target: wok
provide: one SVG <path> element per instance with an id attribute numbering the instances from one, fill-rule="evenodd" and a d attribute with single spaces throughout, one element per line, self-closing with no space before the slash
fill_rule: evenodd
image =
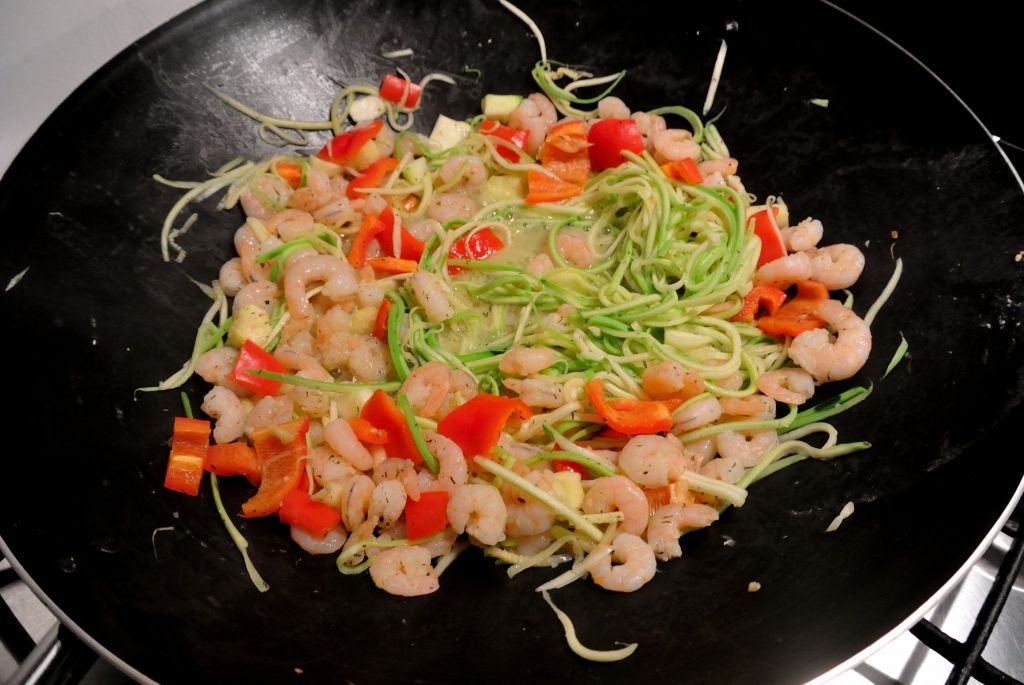
<path id="1" fill-rule="evenodd" d="M 1022 292 L 1013 240 L 1024 199 L 1014 175 L 984 132 L 948 91 L 889 43 L 829 6 L 814 2 L 718 3 L 649 32 L 652 18 L 673 5 L 645 4 L 643 15 L 625 15 L 586 3 L 521 3 L 545 30 L 551 56 L 606 72 L 630 70 L 616 94 L 637 110 L 678 103 L 700 106 L 720 37 L 729 38 L 729 53 L 716 107 L 729 106 L 719 125 L 753 193 L 782 193 L 795 213 L 823 219 L 829 241 L 862 244 L 869 265 L 853 292 L 861 315 L 893 272 L 891 249 L 907 266 L 902 280 L 873 327 L 876 352 L 854 383 L 875 383 L 868 401 L 833 420 L 845 440 L 870 439 L 873 449 L 825 463 L 800 463 L 753 487 L 749 501 L 710 529 L 683 537 L 684 553 L 640 592 L 620 596 L 581 582 L 555 593 L 586 645 L 610 649 L 616 641 L 641 643 L 635 657 L 599 666 L 569 653 L 557 621 L 532 589 L 559 571 L 534 571 L 511 580 L 489 560 L 468 552 L 443 575 L 440 592 L 413 600 L 384 595 L 365 578 L 340 578 L 331 558 L 312 558 L 293 548 L 285 528 L 269 520 L 237 521 L 270 592 L 256 592 L 215 512 L 208 487 L 192 499 L 161 488 L 172 416 L 180 412 L 179 395 L 133 393 L 178 369 L 208 301 L 187 277 L 209 282 L 228 255 L 239 216 L 198 205 L 199 223 L 182 241 L 190 256 L 180 265 L 159 260 L 158 227 L 180 192 L 152 183 L 151 174 L 194 180 L 238 154 L 257 159 L 273 151 L 257 140 L 252 122 L 216 101 L 203 86 L 213 84 L 264 111 L 319 118 L 340 81 L 375 80 L 394 67 L 380 52 L 410 46 L 416 55 L 398 63 L 416 76 L 434 69 L 450 73 L 458 86 L 432 85 L 415 128 L 424 132 L 438 113 L 469 117 L 486 92 L 528 92 L 536 45 L 522 25 L 494 3 L 318 2 L 213 0 L 180 16 L 117 57 L 77 90 L 45 123 L 0 182 L 0 215 L 11 218 L 1 261 L 4 278 L 31 269 L 2 299 L 7 381 L 21 408 L 9 421 L 0 502 L 2 551 L 65 622 L 136 677 L 149 681 L 281 682 L 302 672 L 303 682 L 449 682 L 457 678 L 502 682 L 671 678 L 688 682 L 805 683 L 854 658 L 883 635 L 907 626 L 989 539 L 1020 492 L 1024 464 L 999 448 L 1020 421 L 1024 352 L 1018 343 Z M 221 486 L 229 512 L 248 497 L 249 486 L 226 478 Z M 889 377 L 880 379 L 903 333 L 911 352 Z M 848 500 L 857 510 L 835 534 L 822 531 Z M 195 402 L 205 390 L 195 379 L 185 387 Z M 739 20 L 740 32 L 725 32 L 726 20 Z M 828 97 L 827 109 L 807 103 Z"/>

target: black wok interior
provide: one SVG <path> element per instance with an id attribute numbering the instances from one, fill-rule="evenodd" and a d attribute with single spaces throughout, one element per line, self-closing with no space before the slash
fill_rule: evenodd
<path id="1" fill-rule="evenodd" d="M 277 520 L 236 520 L 271 591 L 257 593 L 214 509 L 208 485 L 194 499 L 162 488 L 173 415 L 181 413 L 178 393 L 133 393 L 175 372 L 186 358 L 208 299 L 187 278 L 210 282 L 228 256 L 241 213 L 214 210 L 215 199 L 193 207 L 200 220 L 181 241 L 189 255 L 182 264 L 161 261 L 158 236 L 165 214 L 182 192 L 153 183 L 151 175 L 196 180 L 239 154 L 255 160 L 276 152 L 256 138 L 254 123 L 216 100 L 204 86 L 216 86 L 261 111 L 299 118 L 322 118 L 339 82 L 378 81 L 397 64 L 417 79 L 431 70 L 450 74 L 458 85 L 431 84 L 414 130 L 427 133 L 439 112 L 461 119 L 476 114 L 484 93 L 530 93 L 537 46 L 525 26 L 494 2 L 214 0 L 189 11 L 125 51 L 82 86 L 48 119 L 0 182 L 0 216 L 7 217 L 0 279 L 30 270 L 2 299 L 7 383 L 21 410 L 9 416 L 0 495 L 0 535 L 18 563 L 67 617 L 120 659 L 157 682 L 318 682 L 616 682 L 636 678 L 725 683 L 803 683 L 869 646 L 918 608 L 961 567 L 1001 516 L 1024 475 L 1024 462 L 1003 447 L 1021 421 L 1024 357 L 1018 324 L 1024 295 L 1014 240 L 1024 197 L 1013 175 L 981 128 L 943 87 L 892 45 L 820 2 L 720 2 L 648 31 L 653 18 L 675 6 L 653 2 L 629 17 L 593 2 L 519 3 L 544 29 L 550 56 L 600 73 L 629 70 L 616 94 L 637 110 L 677 103 L 699 110 L 721 37 L 729 40 L 727 64 L 714 112 L 750 192 L 783 195 L 797 219 L 814 215 L 826 226 L 826 242 L 857 243 L 869 261 L 853 295 L 862 316 L 903 257 L 904 277 L 873 326 L 874 355 L 858 377 L 831 390 L 874 383 L 869 400 L 833 420 L 844 440 L 869 440 L 874 448 L 827 463 L 803 462 L 754 486 L 744 508 L 729 510 L 715 527 L 683 538 L 684 554 L 639 592 L 619 596 L 583 582 L 553 593 L 587 646 L 609 649 L 619 642 L 640 642 L 636 656 L 616 664 L 591 664 L 571 655 L 555 617 L 533 589 L 560 571 L 546 569 L 507 579 L 504 569 L 472 550 L 445 572 L 438 593 L 413 600 L 385 595 L 365 577 L 340 577 L 332 560 L 300 553 Z M 228 511 L 237 511 L 252 489 L 241 479 L 221 480 Z M 903 334 L 911 352 L 890 376 L 880 379 Z M 848 500 L 857 510 L 835 534 L 822 532 Z M 379 54 L 406 46 L 416 53 L 395 63 Z M 195 378 L 185 386 L 196 406 L 206 387 Z"/>

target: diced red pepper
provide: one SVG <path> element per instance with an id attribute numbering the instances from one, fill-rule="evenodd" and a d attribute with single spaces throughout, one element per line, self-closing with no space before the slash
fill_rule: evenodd
<path id="1" fill-rule="evenodd" d="M 401 254 L 397 254 L 394 245 L 394 214 L 391 207 L 386 207 L 380 216 L 385 228 L 377 239 L 386 254 L 406 260 L 412 260 L 418 262 L 422 256 L 425 247 L 424 243 L 413 236 L 403 227 L 400 228 L 401 242 Z"/>
<path id="2" fill-rule="evenodd" d="M 317 157 L 329 162 L 340 165 L 346 164 L 356 157 L 360 150 L 382 130 L 384 123 L 380 120 L 376 120 L 366 126 L 345 132 L 335 137 L 317 153 Z"/>
<path id="3" fill-rule="evenodd" d="M 361 418 L 365 420 L 374 427 L 385 431 L 388 439 L 382 446 L 389 458 L 407 459 L 416 464 L 422 463 L 422 457 L 415 443 L 410 429 L 405 417 L 393 399 L 382 390 L 378 389 L 365 404 L 360 414 Z"/>
<path id="4" fill-rule="evenodd" d="M 302 165 L 286 162 L 278 162 L 275 167 L 277 174 L 294 189 L 299 189 L 302 179 Z"/>
<path id="5" fill-rule="evenodd" d="M 775 314 L 761 317 L 757 322 L 757 326 L 765 333 L 777 337 L 789 336 L 794 337 L 803 332 L 826 327 L 826 322 L 817 316 L 817 304 L 822 300 L 830 299 L 829 291 L 823 284 L 813 281 L 801 281 L 797 283 L 798 294 L 794 299 L 780 307 Z"/>
<path id="6" fill-rule="evenodd" d="M 260 466 L 255 450 L 244 442 L 234 442 L 209 446 L 206 452 L 204 463 L 205 470 L 220 476 L 244 476 L 255 486 L 259 486 L 261 482 L 261 473 Z"/>
<path id="7" fill-rule="evenodd" d="M 378 218 L 371 214 L 365 214 L 362 224 L 354 239 L 347 257 L 349 263 L 355 269 L 362 269 L 367 264 L 367 250 L 372 241 L 383 233 L 386 225 Z"/>
<path id="8" fill-rule="evenodd" d="M 310 534 L 320 538 L 324 537 L 341 522 L 342 513 L 323 503 L 312 499 L 308 493 L 300 489 L 296 489 L 291 491 L 285 496 L 277 513 L 283 523 L 294 526 Z"/>
<path id="9" fill-rule="evenodd" d="M 590 480 L 592 477 L 586 467 L 579 463 L 567 460 L 551 460 L 555 472 L 573 472 L 581 474 L 581 480 Z"/>
<path id="10" fill-rule="evenodd" d="M 418 540 L 444 529 L 448 526 L 448 519 L 446 510 L 450 495 L 445 490 L 421 492 L 418 501 L 408 498 L 405 505 L 406 529 L 409 540 Z"/>
<path id="11" fill-rule="evenodd" d="M 512 417 L 519 421 L 525 421 L 531 417 L 532 413 L 526 404 L 519 400 L 484 393 L 474 397 L 445 416 L 438 424 L 437 432 L 454 441 L 462 449 L 468 463 L 478 454 L 489 458 L 491 449 L 497 445 L 501 432 Z"/>
<path id="12" fill-rule="evenodd" d="M 385 298 L 379 308 L 375 323 L 373 335 L 378 339 L 386 342 L 388 338 L 388 318 L 393 305 L 392 300 Z"/>
<path id="13" fill-rule="evenodd" d="M 276 373 L 287 373 L 286 367 L 268 352 L 249 340 L 246 341 L 240 351 L 232 371 L 227 374 L 228 378 L 239 385 L 259 395 L 276 395 L 281 386 L 281 382 L 254 376 L 247 370 L 264 370 Z"/>
<path id="14" fill-rule="evenodd" d="M 268 427 L 261 427 L 254 430 L 252 439 L 260 466 L 262 479 L 257 493 L 249 500 L 242 505 L 242 516 L 248 518 L 266 516 L 278 511 L 286 495 L 297 487 L 304 472 L 303 464 L 307 454 L 306 435 L 309 428 L 309 418 L 303 418 L 295 421 Z"/>
<path id="15" fill-rule="evenodd" d="M 684 158 L 684 159 L 661 165 L 661 169 L 666 176 L 675 180 L 681 180 L 688 184 L 693 185 L 703 183 L 704 179 L 696 164 L 692 159 Z M 731 202 L 733 198 L 728 198 Z"/>
<path id="16" fill-rule="evenodd" d="M 165 476 L 164 486 L 169 489 L 193 496 L 198 495 L 203 473 L 203 466 L 212 426 L 209 421 L 175 416 L 173 438 Z"/>
<path id="17" fill-rule="evenodd" d="M 418 269 L 419 262 L 414 260 L 402 259 L 391 257 L 379 257 L 367 260 L 367 264 L 373 268 L 376 273 L 394 274 L 413 273 Z"/>
<path id="18" fill-rule="evenodd" d="M 644 149 L 643 141 L 636 121 L 632 119 L 603 119 L 592 124 L 587 134 L 587 141 L 593 145 L 588 150 L 591 168 L 595 171 L 616 167 L 625 162 L 625 158 L 622 154 L 623 150 L 640 155 Z"/>
<path id="19" fill-rule="evenodd" d="M 480 125 L 479 132 L 484 135 L 493 136 L 516 147 L 519 152 L 501 144 L 496 144 L 495 147 L 499 155 L 514 163 L 518 163 L 521 159 L 520 154 L 523 150 L 529 137 L 529 131 L 523 130 L 517 130 L 492 120 L 486 120 Z"/>
<path id="20" fill-rule="evenodd" d="M 388 442 L 388 436 L 386 430 L 375 427 L 363 418 L 357 416 L 347 419 L 355 435 L 360 441 L 372 444 L 382 445 Z M 385 301 L 390 302 L 390 300 Z"/>
<path id="21" fill-rule="evenodd" d="M 759 310 L 763 308 L 770 315 L 775 314 L 785 301 L 786 295 L 782 290 L 769 286 L 759 286 L 752 289 L 745 298 L 743 308 L 729 321 L 736 322 L 752 323 Z"/>
<path id="22" fill-rule="evenodd" d="M 756 266 L 758 268 L 769 262 L 787 255 L 787 253 L 781 234 L 774 221 L 770 219 L 766 209 L 755 213 L 751 218 L 754 223 L 754 234 L 758 236 L 761 241 L 761 249 Z M 779 207 L 772 207 L 774 216 L 778 217 Z"/>
<path id="23" fill-rule="evenodd" d="M 538 170 L 530 170 L 527 175 L 528 181 L 528 194 L 525 201 L 529 204 L 552 203 L 558 203 L 576 196 L 582 193 L 583 188 L 581 184 L 569 183 L 552 177 Z"/>
<path id="24" fill-rule="evenodd" d="M 376 188 L 380 186 L 388 174 L 397 168 L 400 162 L 392 157 L 384 157 L 374 162 L 358 176 L 350 181 L 346 188 L 346 196 L 351 199 L 365 198 L 368 189 Z"/>
<path id="25" fill-rule="evenodd" d="M 389 74 L 384 77 L 379 93 L 381 98 L 396 104 L 400 104 L 404 107 L 409 108 L 415 108 L 417 105 L 422 92 L 422 88 L 419 84 L 412 83 L 393 75 Z M 408 83 L 408 91 L 403 102 L 403 93 L 406 93 L 406 86 Z"/>
<path id="26" fill-rule="evenodd" d="M 599 379 L 595 379 L 586 385 L 588 398 L 597 412 L 611 428 L 628 435 L 635 435 L 665 432 L 672 428 L 672 413 L 666 402 L 630 400 L 627 404 L 618 403 L 623 409 L 617 409 L 605 399 L 603 383 Z"/>
<path id="27" fill-rule="evenodd" d="M 668 485 L 659 487 L 643 490 L 644 494 L 647 499 L 649 506 L 649 515 L 652 515 L 661 507 L 671 503 L 672 490 Z"/>
<path id="28" fill-rule="evenodd" d="M 447 254 L 449 259 L 465 260 L 483 260 L 497 253 L 505 247 L 501 239 L 488 228 L 484 228 L 454 243 Z M 448 266 L 449 275 L 455 275 L 463 271 L 462 267 L 454 266 Z"/>
<path id="29" fill-rule="evenodd" d="M 567 183 L 583 185 L 591 177 L 591 164 L 588 150 L 591 146 L 587 139 L 586 127 L 583 121 L 573 120 L 555 125 L 547 134 L 541 153 L 542 166 L 550 171 Z"/>

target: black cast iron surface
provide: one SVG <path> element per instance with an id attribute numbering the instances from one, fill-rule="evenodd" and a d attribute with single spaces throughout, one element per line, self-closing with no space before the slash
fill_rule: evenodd
<path id="1" fill-rule="evenodd" d="M 209 282 L 231 253 L 231 236 L 242 216 L 199 205 L 199 222 L 182 241 L 190 256 L 182 265 L 160 261 L 158 236 L 163 217 L 180 192 L 152 183 L 150 175 L 195 179 L 239 154 L 258 159 L 275 151 L 257 140 L 253 123 L 213 99 L 203 84 L 215 85 L 265 112 L 322 119 L 338 82 L 377 81 L 396 64 L 378 57 L 383 51 L 412 46 L 416 54 L 398 63 L 415 77 L 436 69 L 453 75 L 459 87 L 432 84 L 415 128 L 426 133 L 438 113 L 468 118 L 485 92 L 529 92 L 537 45 L 520 23 L 494 3 L 296 2 L 208 2 L 153 33 L 91 78 L 48 120 L 0 182 L 0 215 L 7 218 L 0 279 L 31 269 L 2 299 L 7 388 L 21 406 L 9 425 L 0 496 L 0 536 L 36 583 L 78 626 L 143 674 L 164 683 L 213 678 L 226 682 L 450 682 L 459 677 L 503 682 L 664 678 L 684 682 L 803 683 L 863 649 L 919 607 L 963 564 L 999 517 L 1021 479 L 1024 463 L 1001 447 L 1022 419 L 1021 285 L 1014 241 L 1024 196 L 994 147 L 948 92 L 896 49 L 830 7 L 813 2 L 719 3 L 650 35 L 657 6 L 631 17 L 583 3 L 522 3 L 546 32 L 551 57 L 607 71 L 630 70 L 617 93 L 635 110 L 680 103 L 699 109 L 721 36 L 729 39 L 729 57 L 714 111 L 729 106 L 719 125 L 752 193 L 783 193 L 797 219 L 810 215 L 824 220 L 827 242 L 855 242 L 869 258 L 865 274 L 853 290 L 862 315 L 893 272 L 891 251 L 905 261 L 904 279 L 873 327 L 875 352 L 856 382 L 876 384 L 870 400 L 834 420 L 846 440 L 869 439 L 875 448 L 828 463 L 801 463 L 755 486 L 745 507 L 728 511 L 712 529 L 684 537 L 684 557 L 669 564 L 641 592 L 619 596 L 582 582 L 554 594 L 589 647 L 610 648 L 618 641 L 641 643 L 634 658 L 610 666 L 585 663 L 568 652 L 555 618 L 532 589 L 558 571 L 535 571 L 508 581 L 503 568 L 469 552 L 444 574 L 439 593 L 415 600 L 387 596 L 364 577 L 340 578 L 331 558 L 312 558 L 294 548 L 284 527 L 270 520 L 237 522 L 271 591 L 257 593 L 216 515 L 208 488 L 192 499 L 161 488 L 177 393 L 132 395 L 180 367 L 208 301 L 187 277 Z M 251 489 L 230 479 L 222 480 L 228 510 L 237 511 Z M 888 378 L 879 380 L 903 332 L 911 353 Z M 847 500 L 857 512 L 833 535 L 823 530 Z M 186 386 L 196 404 L 206 389 L 195 379 Z M 829 98 L 828 109 L 808 104 L 812 98 Z M 479 83 L 463 67 L 482 69 Z"/>

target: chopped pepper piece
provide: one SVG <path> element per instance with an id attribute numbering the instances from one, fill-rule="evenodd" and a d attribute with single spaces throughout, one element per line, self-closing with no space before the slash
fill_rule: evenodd
<path id="1" fill-rule="evenodd" d="M 595 379 L 586 385 L 588 398 L 597 412 L 606 422 L 609 427 L 627 435 L 637 435 L 664 432 L 672 429 L 672 413 L 666 402 L 654 401 L 626 400 L 624 404 L 621 400 L 613 400 L 620 409 L 608 402 L 604 396 L 604 388 L 600 379 Z"/>
<path id="2" fill-rule="evenodd" d="M 603 119 L 592 124 L 587 134 L 587 141 L 592 144 L 588 151 L 591 168 L 595 171 L 616 167 L 625 162 L 625 158 L 622 154 L 623 150 L 640 155 L 644 149 L 643 141 L 636 121 L 632 119 Z"/>
<path id="3" fill-rule="evenodd" d="M 375 120 L 366 126 L 345 132 L 335 137 L 317 153 L 317 157 L 329 162 L 340 165 L 344 165 L 350 162 L 369 141 L 376 137 L 383 127 L 383 121 Z"/>
<path id="4" fill-rule="evenodd" d="M 244 476 L 255 486 L 259 486 L 261 482 L 261 474 L 260 465 L 254 449 L 242 441 L 230 443 L 213 445 L 207 448 L 204 463 L 205 470 L 220 476 Z"/>
<path id="5" fill-rule="evenodd" d="M 743 308 L 729 320 L 735 322 L 752 323 L 759 310 L 763 308 L 770 315 L 775 314 L 785 301 L 786 295 L 782 290 L 769 286 L 759 286 L 752 289 L 745 298 Z"/>
<path id="6" fill-rule="evenodd" d="M 390 458 L 408 459 L 415 464 L 422 463 L 422 457 L 414 440 L 408 424 L 404 415 L 392 398 L 382 390 L 378 389 L 366 403 L 359 416 L 375 428 L 385 430 L 388 441 L 382 444 L 386 454 Z"/>
<path id="7" fill-rule="evenodd" d="M 754 234 L 758 236 L 761 241 L 761 249 L 756 266 L 758 268 L 769 262 L 788 255 L 780 232 L 773 220 L 769 218 L 767 209 L 755 213 L 750 219 L 754 224 Z M 773 215 L 777 216 L 779 212 L 779 207 L 772 207 Z"/>
<path id="8" fill-rule="evenodd" d="M 164 487 L 172 490 L 194 496 L 198 494 L 202 478 L 204 461 L 211 431 L 210 421 L 175 416 L 172 445 L 165 475 Z"/>
<path id="9" fill-rule="evenodd" d="M 794 338 L 801 333 L 819 328 L 823 328 L 828 324 L 817 316 L 817 303 L 830 298 L 828 290 L 824 285 L 814 281 L 802 281 L 797 283 L 798 292 L 796 297 L 791 301 L 783 305 L 775 314 L 761 317 L 757 322 L 757 326 L 765 333 L 777 337 L 789 336 Z"/>
<path id="10" fill-rule="evenodd" d="M 529 136 L 529 130 L 517 130 L 493 120 L 486 120 L 480 125 L 479 132 L 484 135 L 493 136 L 516 147 L 518 152 L 510 147 L 499 142 L 495 147 L 499 155 L 514 163 L 518 163 L 521 159 L 520 154 L 525 154 L 524 149 Z"/>
<path id="11" fill-rule="evenodd" d="M 497 253 L 505 247 L 501 239 L 488 228 L 484 228 L 454 243 L 449 251 L 448 258 L 460 260 L 483 260 Z M 448 266 L 449 275 L 456 275 L 462 271 L 462 267 L 454 266 Z"/>
<path id="12" fill-rule="evenodd" d="M 445 529 L 449 525 L 446 510 L 450 495 L 447 491 L 435 491 L 421 492 L 418 502 L 409 497 L 405 504 L 406 529 L 409 540 L 418 540 L 434 533 Z"/>
<path id="13" fill-rule="evenodd" d="M 309 418 L 303 418 L 288 423 L 254 429 L 252 439 L 260 466 L 262 480 L 258 492 L 249 500 L 242 505 L 242 516 L 248 518 L 266 516 L 278 511 L 286 495 L 296 488 L 304 472 L 303 465 L 307 453 L 305 436 L 309 428 Z"/>
<path id="14" fill-rule="evenodd" d="M 502 431 L 509 420 L 513 418 L 519 421 L 525 421 L 531 417 L 532 413 L 527 405 L 521 401 L 484 393 L 476 396 L 447 415 L 438 424 L 437 432 L 454 441 L 462 449 L 468 463 L 473 464 L 472 458 L 479 455 L 490 458 L 491 449 L 497 445 Z"/>
<path id="15" fill-rule="evenodd" d="M 346 196 L 351 200 L 364 198 L 370 189 L 379 187 L 387 175 L 398 167 L 399 161 L 391 157 L 385 157 L 374 162 L 358 176 L 350 181 L 346 188 Z"/>
<path id="16" fill-rule="evenodd" d="M 588 150 L 592 145 L 587 139 L 586 127 L 583 121 L 571 120 L 554 126 L 547 134 L 541 153 L 543 167 L 551 171 L 565 182 L 572 184 L 584 185 L 591 175 L 591 163 Z"/>
<path id="17" fill-rule="evenodd" d="M 579 195 L 583 191 L 583 186 L 579 184 L 569 183 L 552 177 L 538 170 L 529 170 L 528 175 L 528 194 L 525 201 L 529 204 L 557 203 Z"/>
<path id="18" fill-rule="evenodd" d="M 359 440 L 367 443 L 381 445 L 387 443 L 388 436 L 386 431 L 375 427 L 363 418 L 357 416 L 347 419 L 354 433 Z"/>
<path id="19" fill-rule="evenodd" d="M 383 99 L 402 106 L 406 108 L 415 108 L 419 102 L 422 91 L 422 87 L 419 85 L 393 75 L 389 74 L 384 77 L 381 87 L 379 90 L 379 96 Z M 406 86 L 408 83 L 408 91 L 406 94 Z M 405 94 L 404 101 L 402 95 Z"/>
<path id="20" fill-rule="evenodd" d="M 228 378 L 239 385 L 261 396 L 276 395 L 281 386 L 281 382 L 252 375 L 249 371 L 254 370 L 270 371 L 276 373 L 287 373 L 286 367 L 268 352 L 257 345 L 250 340 L 246 340 L 239 353 L 232 371 L 227 374 Z"/>
<path id="21" fill-rule="evenodd" d="M 323 538 L 342 521 L 342 513 L 321 502 L 312 499 L 304 490 L 296 488 L 285 496 L 277 513 L 283 523 L 294 526 L 319 538 Z"/>

